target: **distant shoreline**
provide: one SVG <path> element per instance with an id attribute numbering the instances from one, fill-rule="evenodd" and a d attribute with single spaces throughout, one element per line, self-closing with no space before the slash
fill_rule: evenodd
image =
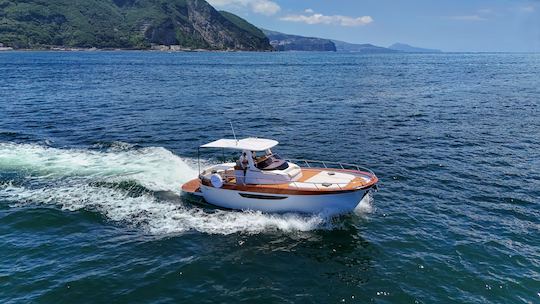
<path id="1" fill-rule="evenodd" d="M 449 51 L 433 53 L 411 52 L 379 53 L 368 53 L 349 51 L 299 51 L 255 50 L 237 50 L 233 49 L 229 50 L 203 49 L 175 48 L 167 48 L 167 46 L 156 48 L 111 48 L 88 48 L 66 47 L 22 48 L 5 47 L 0 47 L 0 53 L 5 52 L 30 52 L 34 51 L 45 52 L 112 52 L 135 51 L 148 52 L 201 53 L 242 53 L 246 52 L 253 53 L 329 53 L 352 54 L 377 55 L 389 55 L 402 54 L 417 55 L 421 54 L 425 55 L 450 54 L 540 54 L 540 52 L 531 52 L 479 51 Z"/>
<path id="2" fill-rule="evenodd" d="M 0 51 L 40 51 L 63 52 L 89 52 L 112 51 L 139 51 L 162 52 L 275 52 L 272 50 L 251 50 L 229 49 L 196 49 L 186 48 L 176 45 L 167 46 L 165 45 L 156 45 L 149 48 L 99 48 L 93 47 L 89 48 L 81 47 L 72 47 L 56 46 L 48 47 L 30 48 L 26 48 L 0 47 Z"/>

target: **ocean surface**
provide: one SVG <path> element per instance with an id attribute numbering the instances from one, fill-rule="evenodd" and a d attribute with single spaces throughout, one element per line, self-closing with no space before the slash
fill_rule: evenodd
<path id="1" fill-rule="evenodd" d="M 147 52 L 0 52 L 0 303 L 508 303 L 540 303 L 540 54 L 408 54 L 372 55 L 329 53 L 169 53 Z M 372 169 L 380 179 L 380 191 L 363 201 L 353 214 L 338 216 L 225 211 L 180 198 L 181 184 L 197 176 L 196 147 L 217 138 L 232 137 L 228 120 L 234 123 L 238 136 L 270 137 L 282 142 L 276 151 L 287 157 L 359 163 Z M 203 164 L 215 160 L 213 155 L 203 155 Z"/>

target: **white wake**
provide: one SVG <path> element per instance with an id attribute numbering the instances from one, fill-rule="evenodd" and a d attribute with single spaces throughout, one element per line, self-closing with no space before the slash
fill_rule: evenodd
<path id="1" fill-rule="evenodd" d="M 31 144 L 0 143 L 0 173 L 9 176 L 16 175 L 15 180 L 3 181 L 0 185 L 0 201 L 6 201 L 14 205 L 41 204 L 53 204 L 65 210 L 73 211 L 83 209 L 101 213 L 113 221 L 139 227 L 152 234 L 177 234 L 189 231 L 217 234 L 246 233 L 254 234 L 269 231 L 305 231 L 328 228 L 331 221 L 329 216 L 289 214 L 273 215 L 256 212 L 239 212 L 219 210 L 205 210 L 199 206 L 183 203 L 179 195 L 182 183 L 196 177 L 198 172 L 188 165 L 189 159 L 184 159 L 161 147 L 154 147 L 135 149 L 125 145 L 103 151 L 80 149 L 61 149 Z M 140 191 L 135 194 L 120 183 L 136 184 L 150 191 Z M 172 193 L 172 198 L 163 199 L 154 192 L 166 191 Z"/>

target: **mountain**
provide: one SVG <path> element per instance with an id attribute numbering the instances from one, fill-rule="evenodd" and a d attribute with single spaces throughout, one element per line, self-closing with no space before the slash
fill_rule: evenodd
<path id="1" fill-rule="evenodd" d="M 415 47 L 407 44 L 400 43 L 396 43 L 390 46 L 389 45 L 389 49 L 405 52 L 412 53 L 439 53 L 443 51 L 436 49 L 431 49 Z"/>
<path id="2" fill-rule="evenodd" d="M 44 48 L 56 46 L 90 48 L 124 48 L 147 49 L 154 45 L 176 46 L 180 48 L 197 49 L 232 50 L 272 50 L 269 41 L 260 30 L 239 17 L 226 12 L 218 12 L 204 0 L 0 0 L 0 42 L 7 46 L 17 48 Z"/>
<path id="3" fill-rule="evenodd" d="M 269 30 L 262 29 L 263 32 L 270 41 L 270 43 L 275 50 L 280 51 L 336 51 L 336 46 L 331 40 L 327 39 L 318 38 L 312 37 L 307 37 L 296 35 L 291 35 Z"/>
<path id="4" fill-rule="evenodd" d="M 335 45 L 338 52 L 349 52 L 372 53 L 395 53 L 399 51 L 377 46 L 370 44 L 356 44 L 335 40 L 331 40 Z"/>
<path id="5" fill-rule="evenodd" d="M 349 52 L 372 53 L 395 53 L 399 51 L 377 46 L 370 44 L 355 44 L 342 41 L 312 37 L 306 37 L 298 35 L 291 35 L 265 29 L 262 29 L 262 31 L 270 41 L 270 44 L 278 51 L 326 51 Z"/>

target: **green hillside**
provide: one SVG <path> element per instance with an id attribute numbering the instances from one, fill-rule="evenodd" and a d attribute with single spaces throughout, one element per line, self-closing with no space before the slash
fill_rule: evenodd
<path id="1" fill-rule="evenodd" d="M 262 30 L 248 22 L 244 19 L 234 14 L 224 11 L 220 11 L 220 12 L 223 16 L 234 24 L 238 27 L 242 29 L 256 37 L 263 39 L 267 37 L 266 36 L 263 32 Z"/>
<path id="2" fill-rule="evenodd" d="M 271 49 L 267 38 L 246 21 L 230 13 L 218 12 L 204 0 L 0 0 L 0 43 L 16 48 L 44 48 L 54 46 L 112 48 L 149 48 L 152 44 L 161 45 L 179 45 L 186 48 L 253 50 L 267 50 Z"/>

